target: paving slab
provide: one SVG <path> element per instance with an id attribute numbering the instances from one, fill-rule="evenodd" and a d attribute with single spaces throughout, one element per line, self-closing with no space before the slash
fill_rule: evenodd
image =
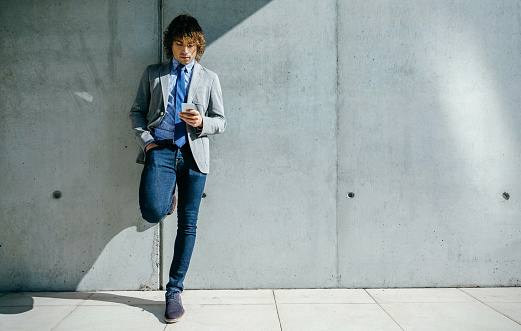
<path id="1" fill-rule="evenodd" d="M 20 311 L 18 307 L 4 307 L 0 308 L 0 330 L 16 331 L 21 330 L 25 331 L 30 330 L 36 330 L 43 331 L 50 330 L 61 320 L 71 313 L 71 312 L 78 307 L 73 305 L 59 306 L 47 305 L 49 306 L 36 306 L 24 311 Z"/>
<path id="2" fill-rule="evenodd" d="M 521 303 L 521 287 L 510 287 L 508 288 L 461 288 L 460 290 L 474 297 L 480 301 L 485 302 L 514 302 Z"/>
<path id="3" fill-rule="evenodd" d="M 483 330 L 513 331 L 517 330 L 521 330 L 521 326 L 515 322 L 482 303 L 478 302 L 461 302 L 459 303 L 397 303 L 381 304 L 382 308 L 405 330 L 419 330 L 426 331 L 431 330 L 435 331 L 446 330 L 470 331 Z"/>
<path id="4" fill-rule="evenodd" d="M 165 303 L 165 291 L 101 291 L 99 292 L 94 292 L 88 299 L 83 302 L 82 306 L 95 306 L 118 305 L 129 305 L 133 306 L 146 305 L 160 305 Z"/>
<path id="5" fill-rule="evenodd" d="M 278 307 L 282 330 L 287 331 L 324 331 L 329 330 L 333 331 L 350 330 L 401 330 L 400 328 L 384 310 L 378 304 L 278 304 Z"/>
<path id="6" fill-rule="evenodd" d="M 182 295 L 187 315 L 178 323 L 167 325 L 163 320 L 165 291 L 50 292 L 0 293 L 0 330 L 202 330 L 260 330 L 264 331 L 321 330 L 401 330 L 464 330 L 521 330 L 521 288 L 467 288 L 461 289 L 449 288 L 423 289 L 315 289 L 271 290 L 186 290 Z"/>
<path id="7" fill-rule="evenodd" d="M 485 305 L 487 305 L 494 309 L 510 318 L 520 324 L 521 324 L 521 303 L 488 303 Z"/>
<path id="8" fill-rule="evenodd" d="M 243 304 L 252 304 L 256 305 L 265 304 L 276 304 L 272 290 L 185 290 L 182 294 L 182 299 L 184 304 L 236 304 L 234 305 Z"/>
<path id="9" fill-rule="evenodd" d="M 177 331 L 242 331 L 246 330 L 251 331 L 281 331 L 276 308 L 275 305 L 185 305 L 185 316 L 178 322 L 167 326 L 166 330 Z"/>
<path id="10" fill-rule="evenodd" d="M 375 301 L 369 296 L 365 290 L 361 289 L 291 289 L 289 290 L 274 290 L 276 301 L 277 299 L 277 304 L 284 304 L 288 303 L 295 304 L 311 304 L 351 303 L 375 303 Z"/>
<path id="11" fill-rule="evenodd" d="M 381 304 L 386 303 L 427 303 L 431 302 L 436 303 L 465 302 L 478 302 L 477 300 L 455 288 L 423 288 L 419 289 L 413 288 L 407 289 L 368 289 L 367 291 L 372 297 L 377 302 Z"/>
<path id="12" fill-rule="evenodd" d="M 92 293 L 86 292 L 24 292 L 16 293 L 8 293 L 0 298 L 0 307 L 19 306 L 28 306 L 51 305 L 81 305 L 86 299 L 90 297 Z"/>
<path id="13" fill-rule="evenodd" d="M 60 322 L 52 331 L 86 331 L 94 330 L 99 331 L 104 330 L 117 331 L 122 330 L 129 331 L 134 330 L 138 331 L 147 330 L 147 331 L 164 330 L 166 324 L 163 320 L 164 307 L 161 305 L 151 305 L 143 307 L 126 306 L 118 305 L 110 305 L 106 306 L 79 306 L 69 315 Z"/>

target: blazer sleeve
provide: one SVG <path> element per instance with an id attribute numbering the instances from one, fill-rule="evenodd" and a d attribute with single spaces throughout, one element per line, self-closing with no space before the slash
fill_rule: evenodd
<path id="1" fill-rule="evenodd" d="M 135 100 L 130 110 L 129 117 L 132 129 L 138 142 L 142 149 L 150 142 L 154 140 L 154 139 L 147 127 L 147 117 L 149 110 L 151 96 L 150 87 L 150 78 L 149 74 L 150 70 L 150 66 L 145 69 L 142 75 L 138 88 Z"/>
<path id="2" fill-rule="evenodd" d="M 203 117 L 203 128 L 198 132 L 199 136 L 204 135 L 208 135 L 219 134 L 225 131 L 226 125 L 226 119 L 224 114 L 224 110 L 222 92 L 220 83 L 217 75 L 213 74 L 215 75 L 211 85 L 207 114 Z"/>

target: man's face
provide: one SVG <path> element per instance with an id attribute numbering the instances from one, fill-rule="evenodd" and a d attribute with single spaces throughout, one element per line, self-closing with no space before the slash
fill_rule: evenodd
<path id="1" fill-rule="evenodd" d="M 184 41 L 179 39 L 175 39 L 173 43 L 172 48 L 173 55 L 176 60 L 182 64 L 186 65 L 196 58 L 197 51 L 197 46 L 193 43 L 189 41 Z"/>

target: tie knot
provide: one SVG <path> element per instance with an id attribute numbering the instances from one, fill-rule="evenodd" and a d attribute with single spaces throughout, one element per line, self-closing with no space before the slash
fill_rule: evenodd
<path id="1" fill-rule="evenodd" d="M 185 68 L 185 66 L 180 64 L 181 65 L 178 65 L 176 69 L 178 73 L 181 73 L 184 68 Z"/>

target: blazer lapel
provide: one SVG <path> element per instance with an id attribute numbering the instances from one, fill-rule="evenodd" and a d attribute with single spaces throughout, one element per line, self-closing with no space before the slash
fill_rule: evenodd
<path id="1" fill-rule="evenodd" d="M 189 103 L 193 103 L 193 100 L 194 94 L 198 87 L 202 72 L 202 67 L 199 63 L 195 62 L 194 66 L 191 80 L 187 98 L 187 102 Z"/>
<path id="2" fill-rule="evenodd" d="M 169 82 L 171 67 L 171 60 L 170 60 L 163 63 L 160 68 L 160 78 L 162 89 L 163 98 L 164 110 L 166 112 L 168 104 L 169 92 Z"/>

